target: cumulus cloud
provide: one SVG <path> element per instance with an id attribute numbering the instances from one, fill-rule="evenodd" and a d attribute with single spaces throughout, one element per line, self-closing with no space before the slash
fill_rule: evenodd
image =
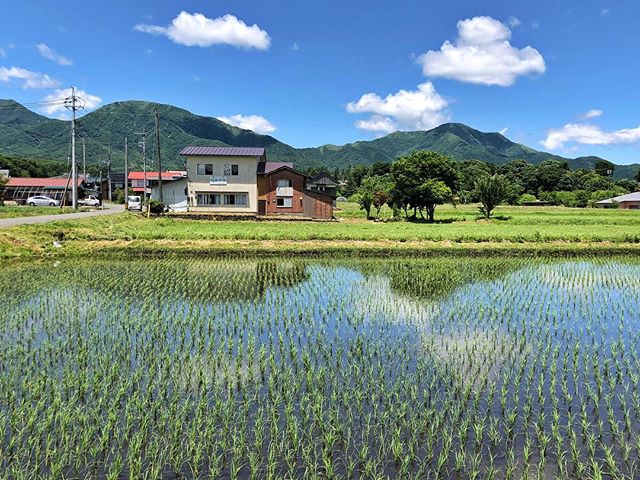
<path id="1" fill-rule="evenodd" d="M 96 108 L 102 103 L 102 99 L 97 96 L 89 94 L 82 90 L 76 89 L 75 92 L 76 96 L 81 100 L 85 110 L 91 110 Z M 44 102 L 52 102 L 58 100 L 62 100 L 70 96 L 71 96 L 71 88 L 67 88 L 65 89 L 58 89 L 47 95 L 41 100 Z M 53 103 L 52 104 L 42 107 L 43 112 L 44 112 L 50 116 L 58 115 L 59 116 L 62 114 L 65 119 L 66 117 L 65 113 L 66 109 L 63 103 Z"/>
<path id="2" fill-rule="evenodd" d="M 74 65 L 72 61 L 52 49 L 48 45 L 41 43 L 36 45 L 37 50 L 43 58 L 53 61 L 63 66 L 67 66 Z"/>
<path id="3" fill-rule="evenodd" d="M 188 46 L 209 47 L 213 45 L 224 44 L 247 49 L 252 48 L 263 50 L 267 50 L 271 42 L 270 36 L 256 24 L 249 26 L 234 16 L 229 14 L 213 19 L 199 13 L 192 14 L 182 10 L 169 26 L 139 24 L 134 26 L 134 30 L 155 35 L 164 35 L 175 43 Z"/>
<path id="4" fill-rule="evenodd" d="M 587 124 L 567 124 L 560 128 L 549 130 L 546 139 L 541 143 L 547 148 L 552 150 L 564 147 L 569 142 L 588 145 L 601 145 L 628 144 L 640 141 L 640 127 L 610 131 L 604 131 L 598 126 Z"/>
<path id="5" fill-rule="evenodd" d="M 383 98 L 375 93 L 369 93 L 362 95 L 358 101 L 348 103 L 346 108 L 349 113 L 368 113 L 373 114 L 369 119 L 356 122 L 356 127 L 368 131 L 388 133 L 398 130 L 426 130 L 447 122 L 450 118 L 447 111 L 448 101 L 438 94 L 431 82 L 419 84 L 417 90 L 400 90 L 396 93 L 390 94 Z"/>
<path id="6" fill-rule="evenodd" d="M 458 36 L 453 42 L 445 41 L 438 52 L 431 50 L 417 57 L 417 61 L 422 67 L 425 75 L 431 77 L 444 77 L 475 84 L 507 86 L 512 85 L 519 76 L 544 73 L 546 69 L 545 61 L 540 53 L 532 47 L 517 48 L 510 44 L 511 30 L 506 25 L 495 19 L 487 16 L 480 16 L 457 22 Z"/>
<path id="7" fill-rule="evenodd" d="M 502 129 L 499 132 L 501 135 L 506 136 L 507 133 L 509 129 L 510 128 L 506 127 Z"/>
<path id="8" fill-rule="evenodd" d="M 229 117 L 222 116 L 217 118 L 225 123 L 244 129 L 251 130 L 260 134 L 267 134 L 276 131 L 277 127 L 261 115 L 245 115 L 237 114 Z"/>
<path id="9" fill-rule="evenodd" d="M 59 86 L 59 82 L 48 75 L 41 73 L 32 71 L 17 67 L 0 67 L 0 82 L 6 83 L 17 82 L 24 89 L 54 88 Z"/>
<path id="10" fill-rule="evenodd" d="M 601 116 L 603 113 L 603 111 L 598 109 L 592 109 L 582 114 L 579 118 L 582 120 L 586 120 L 595 118 Z"/>

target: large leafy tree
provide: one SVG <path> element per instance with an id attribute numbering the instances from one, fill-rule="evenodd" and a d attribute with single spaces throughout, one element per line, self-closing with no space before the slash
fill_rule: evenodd
<path id="1" fill-rule="evenodd" d="M 407 216 L 409 209 L 413 209 L 413 219 L 419 214 L 423 217 L 423 211 L 426 210 L 429 221 L 433 221 L 436 206 L 445 202 L 451 198 L 452 194 L 458 187 L 459 174 L 458 166 L 454 160 L 442 154 L 436 152 L 423 150 L 414 152 L 398 159 L 392 164 L 391 175 L 394 185 L 391 193 L 392 201 L 395 205 L 404 210 Z"/>
<path id="2" fill-rule="evenodd" d="M 638 182 L 640 182 L 640 168 L 636 173 L 634 179 Z"/>

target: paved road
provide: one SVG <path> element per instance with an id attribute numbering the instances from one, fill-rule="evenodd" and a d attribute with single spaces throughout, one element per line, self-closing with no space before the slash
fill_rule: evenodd
<path id="1" fill-rule="evenodd" d="M 24 217 L 0 219 L 0 228 L 6 228 L 21 225 L 47 223 L 45 222 L 73 219 L 78 219 L 97 216 L 108 215 L 123 212 L 124 210 L 124 205 L 108 204 L 102 209 L 94 210 L 86 212 L 63 214 L 57 214 L 40 216 Z"/>

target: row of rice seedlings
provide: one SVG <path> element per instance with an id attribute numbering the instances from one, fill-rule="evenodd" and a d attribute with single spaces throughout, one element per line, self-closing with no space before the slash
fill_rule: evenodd
<path id="1" fill-rule="evenodd" d="M 484 275 L 466 279 L 471 264 L 476 273 L 491 268 L 487 261 L 470 260 L 458 269 L 452 261 L 396 261 L 373 266 L 371 261 L 274 262 L 172 259 L 10 268 L 0 273 L 0 301 L 12 307 L 0 313 L 0 338 L 5 348 L 0 354 L 0 470 L 9 478 L 352 478 L 637 478 L 640 462 L 640 405 L 639 374 L 640 268 L 632 262 L 589 260 L 554 263 L 495 260 L 494 268 L 508 276 Z M 414 276 L 463 279 L 456 289 L 437 286 L 440 296 L 425 293 L 425 282 L 395 280 L 409 270 Z"/>

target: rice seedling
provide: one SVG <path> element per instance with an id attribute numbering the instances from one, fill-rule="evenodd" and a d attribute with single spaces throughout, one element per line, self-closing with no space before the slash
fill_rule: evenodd
<path id="1" fill-rule="evenodd" d="M 0 272 L 0 471 L 8 478 L 222 478 L 235 479 L 290 478 L 492 478 L 638 478 L 640 444 L 640 265 L 632 258 L 551 260 L 501 259 L 243 259 L 166 258 L 130 260 L 79 260 L 6 265 Z"/>

